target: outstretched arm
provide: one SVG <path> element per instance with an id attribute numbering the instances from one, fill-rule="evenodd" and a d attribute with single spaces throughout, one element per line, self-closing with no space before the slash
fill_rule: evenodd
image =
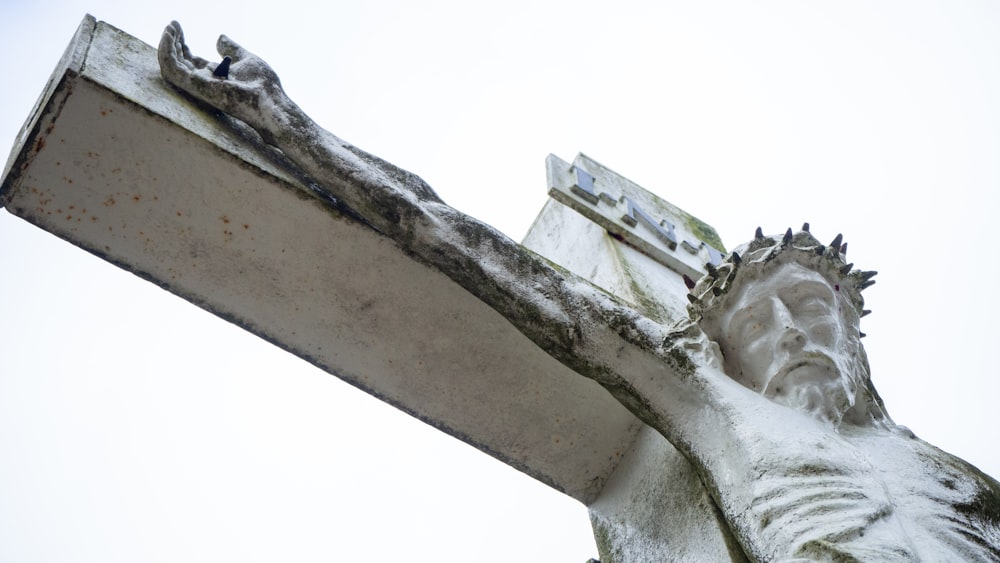
<path id="1" fill-rule="evenodd" d="M 720 407 L 722 394 L 704 388 L 715 379 L 727 392 L 746 393 L 712 365 L 713 355 L 698 327 L 691 325 L 692 334 L 668 342 L 668 328 L 644 317 L 624 303 L 574 275 L 555 266 L 489 226 L 444 204 L 420 178 L 386 163 L 354 147 L 317 125 L 285 94 L 274 71 L 260 59 L 222 35 L 218 43 L 219 54 L 232 58 L 228 76 L 217 76 L 216 67 L 188 52 L 179 24 L 175 22 L 166 28 L 159 49 L 161 72 L 168 81 L 201 100 L 247 123 L 300 167 L 305 174 L 418 259 L 440 271 L 494 309 L 542 349 L 574 371 L 603 385 L 626 407 L 688 453 L 706 426 L 730 426 L 707 417 L 730 416 Z"/>
<path id="2" fill-rule="evenodd" d="M 693 411 L 723 415 L 724 394 L 746 392 L 718 370 L 714 354 L 696 325 L 690 325 L 690 334 L 670 340 L 667 328 L 643 316 L 623 302 L 569 272 L 555 266 L 489 226 L 444 204 L 421 179 L 356 148 L 315 124 L 284 92 L 275 72 L 259 58 L 224 36 L 218 38 L 218 51 L 232 60 L 226 76 L 214 65 L 189 53 L 178 23 L 167 26 L 158 49 L 161 71 L 166 80 L 197 98 L 247 123 L 300 167 L 303 172 L 412 255 L 440 271 L 500 313 L 542 349 L 574 371 L 601 384 L 629 409 L 681 447 L 705 427 L 690 423 Z M 688 431 L 677 426 L 679 420 L 687 423 Z"/>
<path id="3" fill-rule="evenodd" d="M 441 271 L 501 314 L 549 354 L 581 374 L 607 384 L 618 381 L 622 354 L 656 355 L 665 331 L 660 325 L 641 316 L 625 304 L 571 274 L 557 268 L 489 226 L 459 212 L 443 203 L 423 180 L 354 147 L 316 124 L 286 95 L 275 72 L 265 62 L 225 36 L 218 38 L 218 53 L 232 60 L 227 72 L 188 51 L 179 23 L 171 23 L 164 31 L 158 53 L 163 78 L 185 92 L 246 123 L 300 167 L 305 174 L 418 259 Z"/>
<path id="4" fill-rule="evenodd" d="M 860 471 L 840 471 L 838 455 L 852 447 L 820 426 L 802 427 L 796 436 L 795 451 L 818 452 L 803 459 L 778 459 L 777 467 L 765 455 L 787 445 L 782 408 L 730 380 L 718 367 L 716 352 L 696 325 L 673 331 L 641 315 L 621 301 L 539 257 L 496 230 L 444 204 L 420 178 L 355 148 L 317 125 L 284 92 L 276 74 L 266 63 L 223 35 L 217 43 L 220 54 L 231 59 L 228 71 L 189 53 L 180 26 L 175 22 L 166 28 L 159 47 L 160 70 L 166 80 L 195 97 L 250 125 L 270 144 L 278 148 L 307 175 L 416 258 L 438 270 L 497 311 L 546 352 L 576 372 L 600 383 L 631 411 L 670 440 L 697 466 L 744 545 L 764 559 L 797 552 L 809 531 L 790 532 L 788 526 L 801 524 L 804 514 L 795 502 L 785 505 L 780 494 L 753 489 L 755 476 L 772 475 L 780 493 L 787 467 L 832 467 L 837 470 L 827 478 L 868 485 Z M 759 522 L 773 520 L 782 526 L 762 526 Z"/>

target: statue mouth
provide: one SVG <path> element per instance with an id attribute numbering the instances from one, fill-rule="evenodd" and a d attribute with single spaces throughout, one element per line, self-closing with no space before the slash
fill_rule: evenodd
<path id="1" fill-rule="evenodd" d="M 832 358 L 821 352 L 812 351 L 791 359 L 782 366 L 775 375 L 770 378 L 765 387 L 762 394 L 770 398 L 791 392 L 790 387 L 796 387 L 804 385 L 817 385 L 824 386 L 835 380 L 839 380 L 839 368 Z"/>

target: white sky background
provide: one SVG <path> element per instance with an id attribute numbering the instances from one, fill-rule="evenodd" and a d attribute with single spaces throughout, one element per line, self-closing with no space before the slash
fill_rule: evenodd
<path id="1" fill-rule="evenodd" d="M 659 2 L 657 9 L 630 2 L 507 2 L 486 8 L 469 2 L 367 2 L 319 8 L 307 2 L 38 2 L 4 0 L 0 6 L 1 144 L 8 147 L 86 11 L 154 45 L 165 23 L 179 19 L 195 52 L 214 59 L 214 38 L 223 31 L 270 62 L 300 106 L 339 136 L 422 176 L 450 203 L 519 240 L 546 199 L 544 157 L 551 152 L 569 161 L 579 150 L 713 225 L 730 248 L 750 237 L 758 224 L 771 233 L 809 221 L 822 240 L 844 232 L 852 262 L 881 273 L 865 298 L 875 312 L 862 323 L 875 381 L 896 421 L 997 477 L 1000 471 L 996 320 L 1000 317 L 994 244 L 1000 176 L 1000 4 L 989 2 Z M 583 561 L 596 554 L 584 507 L 201 310 L 5 213 L 0 216 L 0 561 Z"/>

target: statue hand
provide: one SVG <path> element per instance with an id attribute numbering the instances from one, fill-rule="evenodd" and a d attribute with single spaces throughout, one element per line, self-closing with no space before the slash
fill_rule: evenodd
<path id="1" fill-rule="evenodd" d="M 286 104 L 288 100 L 282 89 L 277 75 L 264 61 L 224 35 L 219 36 L 217 47 L 219 54 L 230 59 L 227 73 L 225 60 L 217 66 L 200 57 L 193 56 L 185 42 L 180 23 L 173 21 L 165 29 L 158 48 L 158 57 L 162 76 L 170 83 L 206 103 L 245 122 L 262 133 L 266 130 L 268 122 L 266 114 Z"/>

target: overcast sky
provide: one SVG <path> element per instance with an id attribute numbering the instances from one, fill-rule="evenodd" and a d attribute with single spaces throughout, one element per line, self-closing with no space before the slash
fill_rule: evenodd
<path id="1" fill-rule="evenodd" d="M 843 233 L 857 267 L 880 270 L 863 327 L 875 382 L 896 422 L 997 477 L 1000 473 L 996 319 L 1000 318 L 994 238 L 1000 180 L 1000 4 L 992 2 L 656 2 L 503 2 L 483 7 L 471 2 L 293 2 L 36 2 L 7 0 L 0 5 L 1 143 L 9 147 L 79 22 L 87 11 L 154 46 L 165 23 L 180 19 L 195 53 L 214 59 L 214 37 L 225 32 L 273 64 L 290 95 L 320 123 L 347 140 L 420 175 L 453 205 L 520 240 L 546 199 L 544 157 L 551 152 L 568 161 L 581 151 L 716 227 L 729 248 L 749 238 L 758 225 L 773 233 L 809 220 L 820 239 Z M 561 561 L 581 563 L 596 553 L 584 507 L 256 338 L 1 211 L 0 216 L 0 561 Z"/>

